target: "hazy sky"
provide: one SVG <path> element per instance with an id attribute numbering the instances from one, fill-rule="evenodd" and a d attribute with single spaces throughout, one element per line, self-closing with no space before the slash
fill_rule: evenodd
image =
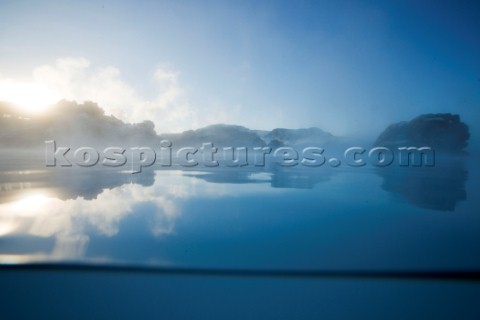
<path id="1" fill-rule="evenodd" d="M 62 98 L 97 101 L 108 112 L 130 122 L 151 119 L 156 123 L 158 132 L 178 131 L 219 122 L 239 124 L 258 129 L 317 126 L 338 135 L 366 135 L 379 132 L 392 121 L 406 120 L 425 112 L 458 112 L 471 127 L 474 135 L 479 136 L 476 127 L 480 120 L 480 1 L 296 1 L 133 1 L 0 1 L 0 100 L 10 100 L 34 109 Z"/>

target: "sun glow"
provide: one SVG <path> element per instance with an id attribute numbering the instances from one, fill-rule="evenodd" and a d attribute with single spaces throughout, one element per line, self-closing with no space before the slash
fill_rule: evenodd
<path id="1" fill-rule="evenodd" d="M 46 110 L 51 105 L 57 102 L 59 99 L 55 93 L 46 86 L 38 83 L 32 82 L 2 81 L 4 82 L 0 82 L 0 101 L 5 101 L 16 105 L 20 110 L 31 114 L 40 113 Z"/>
<path id="2" fill-rule="evenodd" d="M 39 209 L 47 205 L 50 199 L 40 192 L 35 194 L 31 194 L 20 200 L 10 204 L 10 211 L 17 214 L 17 215 L 26 216 L 38 214 Z"/>

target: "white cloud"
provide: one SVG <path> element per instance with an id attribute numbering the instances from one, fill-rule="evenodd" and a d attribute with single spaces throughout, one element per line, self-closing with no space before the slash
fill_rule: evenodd
<path id="1" fill-rule="evenodd" d="M 38 104 L 51 104 L 62 99 L 73 100 L 78 102 L 91 101 L 97 102 L 105 111 L 127 122 L 140 122 L 146 120 L 155 122 L 158 132 L 180 131 L 190 129 L 196 122 L 196 113 L 190 105 L 186 97 L 186 93 L 180 83 L 180 72 L 158 67 L 153 73 L 155 90 L 156 94 L 153 99 L 147 99 L 143 97 L 129 84 L 122 77 L 120 70 L 111 66 L 100 68 L 93 68 L 90 62 L 84 58 L 59 58 L 54 64 L 41 66 L 34 69 L 31 76 L 31 80 L 27 82 L 9 78 L 0 77 L 0 100 L 4 100 L 19 104 L 26 103 L 25 96 L 30 96 L 28 102 L 35 102 L 38 108 L 44 107 Z M 40 90 L 42 91 L 34 97 L 31 95 Z M 17 90 L 12 96 L 12 88 Z M 27 107 L 32 110 L 32 105 Z"/>

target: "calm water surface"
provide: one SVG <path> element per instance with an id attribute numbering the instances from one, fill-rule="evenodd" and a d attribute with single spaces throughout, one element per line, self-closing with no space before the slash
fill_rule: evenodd
<path id="1" fill-rule="evenodd" d="M 299 167 L 262 169 L 246 168 L 237 169 L 223 168 L 186 170 L 151 170 L 135 175 L 117 170 L 57 168 L 32 168 L 24 164 L 3 165 L 0 175 L 0 264 L 11 264 L 38 262 L 70 262 L 184 267 L 310 270 L 314 269 L 359 270 L 447 270 L 480 269 L 480 172 L 475 166 L 476 158 L 442 160 L 433 168 L 368 168 L 303 168 Z"/>

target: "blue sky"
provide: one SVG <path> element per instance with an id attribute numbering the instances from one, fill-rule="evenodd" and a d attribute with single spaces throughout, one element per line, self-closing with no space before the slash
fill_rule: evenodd
<path id="1" fill-rule="evenodd" d="M 421 113 L 434 112 L 458 112 L 471 127 L 473 136 L 479 136 L 476 126 L 480 119 L 480 5 L 472 1 L 373 1 L 241 1 L 237 2 L 203 1 L 106 1 L 100 2 L 78 1 L 0 1 L 0 99 L 14 101 L 16 96 L 8 93 L 9 88 L 32 88 L 17 85 L 34 83 L 50 93 L 48 97 L 98 101 L 107 111 L 127 121 L 154 120 L 159 132 L 183 130 L 220 122 L 241 124 L 253 128 L 296 127 L 317 126 L 335 134 L 365 136 L 378 133 L 391 122 L 409 119 Z"/>

